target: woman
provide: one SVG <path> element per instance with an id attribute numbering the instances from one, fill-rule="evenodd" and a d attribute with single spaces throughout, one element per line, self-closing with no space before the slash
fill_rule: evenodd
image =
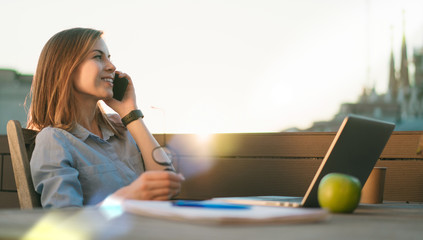
<path id="1" fill-rule="evenodd" d="M 46 208 L 71 207 L 98 204 L 110 195 L 124 199 L 157 200 L 167 200 L 179 193 L 183 176 L 170 171 L 163 171 L 164 167 L 156 163 L 152 157 L 152 151 L 159 146 L 144 124 L 141 111 L 137 107 L 134 88 L 131 78 L 127 74 L 117 71 L 110 59 L 109 51 L 102 37 L 102 32 L 94 29 L 74 28 L 57 33 L 45 45 L 41 53 L 31 89 L 32 98 L 27 127 L 40 131 L 36 139 L 36 145 L 31 160 L 31 171 L 36 191 L 41 194 L 41 204 Z M 129 79 L 129 84 L 122 100 L 113 99 L 113 80 L 115 75 Z M 106 116 L 99 103 L 101 99 L 119 115 Z"/>

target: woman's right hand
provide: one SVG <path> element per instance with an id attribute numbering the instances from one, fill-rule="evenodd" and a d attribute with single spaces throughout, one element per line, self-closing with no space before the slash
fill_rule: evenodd
<path id="1" fill-rule="evenodd" d="M 181 184 L 185 179 L 181 174 L 177 174 L 173 172 L 167 171 L 147 171 L 142 174 L 133 182 L 129 185 L 120 189 L 113 194 L 113 196 L 119 198 L 123 199 L 144 200 L 168 200 L 180 193 Z"/>
<path id="2" fill-rule="evenodd" d="M 113 98 L 105 99 L 104 100 L 105 103 L 116 112 L 120 115 L 121 118 L 133 110 L 138 109 L 136 101 L 135 91 L 132 79 L 131 78 L 128 74 L 118 71 L 116 71 L 115 74 L 122 78 L 124 78 L 128 79 L 128 85 L 126 89 L 126 91 L 122 100 L 120 101 Z"/>

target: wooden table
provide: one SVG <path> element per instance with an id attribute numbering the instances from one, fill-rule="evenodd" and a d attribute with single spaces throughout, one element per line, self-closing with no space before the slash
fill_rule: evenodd
<path id="1" fill-rule="evenodd" d="M 105 212 L 97 208 L 72 209 L 60 210 L 45 210 L 41 209 L 31 210 L 0 210 L 0 239 L 19 239 L 30 234 L 36 234 L 37 239 L 64 239 L 64 235 L 72 239 L 197 239 L 273 239 L 400 239 L 423 239 L 423 203 L 407 203 L 389 202 L 389 203 L 370 205 L 362 205 L 352 214 L 332 214 L 329 220 L 317 223 L 264 225 L 226 225 L 222 226 L 202 225 L 154 219 L 126 213 L 117 214 L 113 216 L 113 211 Z"/>

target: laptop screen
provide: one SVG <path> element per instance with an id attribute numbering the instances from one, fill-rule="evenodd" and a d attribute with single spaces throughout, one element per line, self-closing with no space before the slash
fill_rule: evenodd
<path id="1" fill-rule="evenodd" d="M 317 196 L 317 192 L 320 181 L 326 174 L 334 172 L 348 174 L 357 177 L 363 186 L 380 156 L 394 129 L 395 124 L 355 115 L 349 115 L 344 120 L 311 183 L 304 197 L 301 205 L 305 207 L 319 207 Z"/>

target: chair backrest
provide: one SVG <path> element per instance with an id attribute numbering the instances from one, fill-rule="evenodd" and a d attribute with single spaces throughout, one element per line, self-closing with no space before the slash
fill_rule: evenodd
<path id="1" fill-rule="evenodd" d="M 33 130 L 22 128 L 20 122 L 16 120 L 10 120 L 7 125 L 7 134 L 11 157 L 15 180 L 17 188 L 18 196 L 21 209 L 29 209 L 41 207 L 40 196 L 35 190 L 32 180 L 29 163 L 35 144 L 35 138 L 38 132 Z"/>

